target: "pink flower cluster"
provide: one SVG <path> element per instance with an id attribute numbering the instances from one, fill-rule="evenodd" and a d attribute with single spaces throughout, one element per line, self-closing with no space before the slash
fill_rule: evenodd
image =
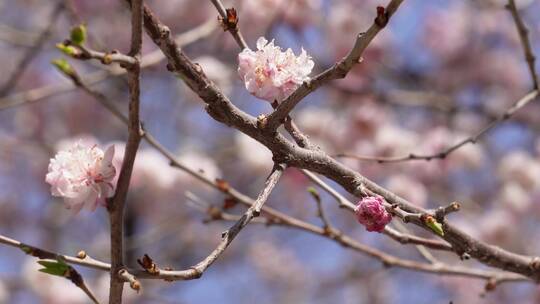
<path id="1" fill-rule="evenodd" d="M 248 91 L 259 98 L 272 102 L 276 101 L 280 102 L 286 98 L 304 82 L 310 79 L 308 76 L 314 67 L 314 63 L 303 48 L 300 56 L 295 56 L 292 50 L 288 48 L 284 53 L 279 46 L 275 46 L 273 41 L 269 42 L 262 36 L 257 41 L 257 51 L 253 51 L 247 48 L 242 51 L 238 56 L 239 64 L 238 72 Z"/>
<path id="2" fill-rule="evenodd" d="M 99 203 L 104 204 L 104 199 L 113 195 L 113 190 L 112 180 L 116 174 L 116 168 L 112 165 L 112 161 L 114 154 L 114 146 L 110 146 L 105 153 L 95 145 L 91 146 L 86 146 L 82 142 L 78 142 L 66 151 L 60 151 L 50 161 L 45 181 L 51 185 L 52 196 L 63 197 L 67 208 L 73 210 L 76 214 L 85 206 L 90 210 L 94 211 Z"/>
<path id="3" fill-rule="evenodd" d="M 391 221 L 392 217 L 390 213 L 387 212 L 383 205 L 384 199 L 379 196 L 373 196 L 371 197 L 366 197 L 359 201 L 357 205 L 354 210 L 358 220 L 361 224 L 365 226 L 367 231 L 373 231 L 382 232 L 387 224 Z"/>

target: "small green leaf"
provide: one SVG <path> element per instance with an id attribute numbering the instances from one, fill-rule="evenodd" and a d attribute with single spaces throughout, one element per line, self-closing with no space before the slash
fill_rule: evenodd
<path id="1" fill-rule="evenodd" d="M 65 263 L 61 261 L 44 260 L 40 260 L 39 259 L 38 264 L 42 265 L 44 268 L 38 270 L 42 272 L 53 275 L 65 277 L 69 270 L 70 266 Z"/>
<path id="2" fill-rule="evenodd" d="M 320 196 L 317 190 L 313 187 L 308 187 L 307 190 L 313 197 L 321 199 L 320 198 Z"/>
<path id="3" fill-rule="evenodd" d="M 87 33 L 86 26 L 83 24 L 76 26 L 71 29 L 70 38 L 71 42 L 76 45 L 81 45 L 86 41 Z"/>
<path id="4" fill-rule="evenodd" d="M 70 77 L 75 75 L 75 71 L 68 62 L 67 60 L 62 58 L 63 59 L 56 59 L 50 62 L 59 70 L 59 71 L 66 75 Z"/>
<path id="5" fill-rule="evenodd" d="M 440 236 L 444 236 L 444 232 L 441 223 L 437 222 L 435 218 L 431 216 L 427 216 L 425 220 L 425 224 L 434 232 Z"/>
<path id="6" fill-rule="evenodd" d="M 56 43 L 56 48 L 63 52 L 66 55 L 74 57 L 80 54 L 80 51 L 74 47 L 69 45 L 66 45 L 62 43 L 58 43 L 57 45 Z"/>
<path id="7" fill-rule="evenodd" d="M 60 270 L 62 269 L 50 268 L 41 268 L 43 269 L 39 269 L 38 271 L 52 275 L 58 276 L 65 277 L 65 271 Z"/>

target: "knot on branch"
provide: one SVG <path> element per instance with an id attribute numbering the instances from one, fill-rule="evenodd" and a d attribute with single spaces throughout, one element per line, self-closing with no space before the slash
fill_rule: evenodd
<path id="1" fill-rule="evenodd" d="M 469 260 L 471 258 L 470 254 L 466 252 L 462 252 L 459 256 L 460 260 L 464 261 L 465 260 Z"/>
<path id="2" fill-rule="evenodd" d="M 123 281 L 128 282 L 129 282 L 131 288 L 137 292 L 138 294 L 142 288 L 141 284 L 137 278 L 126 270 L 127 269 L 123 268 L 118 271 L 118 275 Z"/>
<path id="3" fill-rule="evenodd" d="M 78 258 L 82 260 L 83 260 L 87 257 L 87 253 L 83 250 L 82 250 L 78 252 L 76 256 Z"/>
<path id="4" fill-rule="evenodd" d="M 220 23 L 224 31 L 238 31 L 238 23 L 239 19 L 235 8 L 229 8 L 227 9 L 226 10 L 226 16 L 225 18 L 220 16 L 218 16 L 218 20 Z"/>
<path id="5" fill-rule="evenodd" d="M 147 254 L 143 254 L 145 255 L 141 259 L 137 259 L 138 264 L 147 272 L 150 274 L 154 275 L 158 275 L 160 272 L 160 270 L 156 263 L 154 263 L 153 259 Z"/>
<path id="6" fill-rule="evenodd" d="M 193 272 L 193 275 L 192 273 L 191 278 L 196 279 L 197 279 L 201 278 L 204 272 L 198 268 L 194 266 L 190 268 Z"/>
<path id="7" fill-rule="evenodd" d="M 159 33 L 160 39 L 165 39 L 169 38 L 169 37 L 171 33 L 170 28 L 164 25 L 160 25 L 158 29 L 159 29 Z"/>
<path id="8" fill-rule="evenodd" d="M 265 129 L 268 124 L 268 118 L 265 114 L 261 114 L 257 116 L 257 127 L 260 129 Z"/>
<path id="9" fill-rule="evenodd" d="M 540 269 L 540 257 L 534 257 L 529 264 L 529 268 L 534 271 L 539 271 Z"/>
<path id="10" fill-rule="evenodd" d="M 443 207 L 440 207 L 435 210 L 435 217 L 439 222 L 443 222 L 444 219 L 448 214 L 459 211 L 461 207 L 461 204 L 457 202 L 453 202 L 447 206 Z"/>
<path id="11" fill-rule="evenodd" d="M 377 16 L 374 21 L 380 28 L 384 28 L 387 24 L 389 20 L 389 15 L 386 9 L 382 6 L 378 6 L 377 9 Z"/>
<path id="12" fill-rule="evenodd" d="M 222 210 L 215 206 L 210 206 L 207 210 L 207 214 L 208 214 L 210 218 L 206 220 L 204 220 L 204 223 L 207 223 L 212 221 L 219 220 L 223 219 L 223 215 Z"/>

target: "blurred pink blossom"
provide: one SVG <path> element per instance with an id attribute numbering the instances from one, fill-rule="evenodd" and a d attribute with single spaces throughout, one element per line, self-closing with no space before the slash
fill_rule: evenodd
<path id="1" fill-rule="evenodd" d="M 391 221 L 392 217 L 386 210 L 383 205 L 383 198 L 379 196 L 374 196 L 370 197 L 366 197 L 359 201 L 355 209 L 355 213 L 359 222 L 365 226 L 367 231 L 375 231 L 379 232 L 383 231 L 386 225 Z"/>
<path id="2" fill-rule="evenodd" d="M 134 189 L 144 189 L 147 191 L 150 189 L 158 190 L 169 189 L 178 189 L 179 185 L 191 186 L 199 184 L 196 179 L 178 168 L 171 166 L 169 159 L 153 148 L 145 147 L 138 151 L 133 170 L 130 187 Z M 202 152 L 196 151 L 187 151 L 175 157 L 184 166 L 192 171 L 196 171 L 204 175 L 213 180 L 222 176 L 222 172 L 212 158 Z M 121 166 L 123 159 L 125 148 L 125 143 L 119 142 L 114 142 L 117 152 L 113 160 L 114 166 Z M 151 194 L 155 195 L 166 193 L 157 191 Z"/>
<path id="3" fill-rule="evenodd" d="M 523 213 L 528 211 L 530 207 L 532 198 L 531 195 L 532 193 L 523 188 L 521 185 L 515 182 L 510 182 L 504 184 L 500 191 L 499 198 L 502 204 L 511 210 L 518 214 Z"/>
<path id="4" fill-rule="evenodd" d="M 268 32 L 268 28 L 277 23 L 282 22 L 286 23 L 296 30 L 300 30 L 311 25 L 318 23 L 323 15 L 322 4 L 322 0 L 243 0 L 238 2 L 239 15 L 241 16 L 240 25 L 245 36 L 249 40 L 262 35 L 263 33 Z M 257 24 L 257 26 L 248 26 L 252 24 Z"/>
<path id="5" fill-rule="evenodd" d="M 58 152 L 54 158 L 50 160 L 46 180 L 51 186 L 51 192 L 53 196 L 63 197 L 67 208 L 73 210 L 76 214 L 85 206 L 90 210 L 94 211 L 99 203 L 104 204 L 104 199 L 113 194 L 113 185 L 111 182 L 116 174 L 116 170 L 112 163 L 112 159 L 114 155 L 114 146 L 111 146 L 104 152 L 95 145 L 91 146 L 78 142 L 68 149 Z"/>
<path id="6" fill-rule="evenodd" d="M 410 153 L 418 144 L 418 134 L 398 126 L 387 124 L 379 127 L 375 136 L 374 144 L 377 148 L 379 156 L 396 156 Z"/>
<path id="7" fill-rule="evenodd" d="M 349 123 L 346 117 L 338 114 L 334 109 L 326 107 L 321 107 L 309 106 L 299 111 L 295 120 L 303 131 L 310 136 L 312 143 L 331 153 L 338 147 L 339 147 L 344 143 L 350 143 L 350 137 L 346 137 L 349 127 Z"/>
<path id="8" fill-rule="evenodd" d="M 246 48 L 238 55 L 239 63 L 238 71 L 241 78 L 245 83 L 245 87 L 249 92 L 258 97 L 272 102 L 276 100 L 279 102 L 286 98 L 304 82 L 310 79 L 308 75 L 314 67 L 314 63 L 303 48 L 300 56 L 295 56 L 292 50 L 288 48 L 284 53 L 279 46 L 274 46 L 274 41 L 268 42 L 264 37 L 260 37 L 257 41 L 257 52 Z"/>
<path id="9" fill-rule="evenodd" d="M 479 237 L 480 237 L 491 242 L 496 242 L 501 245 L 508 246 L 510 242 L 515 244 L 519 243 L 519 238 L 514 237 L 516 232 L 520 230 L 520 226 L 519 215 L 517 218 L 515 214 L 499 208 L 495 208 L 481 214 L 481 216 L 477 220 L 477 227 L 480 231 Z"/>
<path id="10" fill-rule="evenodd" d="M 422 207 L 426 205 L 428 196 L 427 191 L 424 185 L 418 181 L 414 177 L 406 176 L 401 174 L 397 174 L 390 177 L 387 183 L 387 188 L 391 191 L 400 196 L 406 199 L 415 205 Z"/>
<path id="11" fill-rule="evenodd" d="M 237 132 L 234 139 L 236 148 L 240 159 L 247 165 L 253 169 L 258 171 L 265 172 L 269 171 L 272 167 L 272 154 L 266 147 L 262 145 L 258 142 L 250 137 L 242 133 Z"/>
<path id="12" fill-rule="evenodd" d="M 470 32 L 470 23 L 472 19 L 470 10 L 466 5 L 459 3 L 454 3 L 445 8 L 433 9 L 427 14 L 426 22 L 423 35 L 421 35 L 424 44 L 436 55 L 446 59 L 455 55 L 467 45 Z"/>
<path id="13" fill-rule="evenodd" d="M 181 171 L 171 166 L 168 160 L 161 154 L 154 149 L 148 148 L 140 150 L 137 154 L 132 178 L 132 182 L 135 187 L 146 185 L 154 185 L 161 189 L 168 189 L 175 185 L 178 178 L 181 174 Z M 119 158 L 122 159 L 124 155 L 120 155 Z"/>
<path id="14" fill-rule="evenodd" d="M 290 1 L 290 0 L 284 5 L 280 5 L 283 9 L 284 21 L 288 22 L 292 26 L 295 28 L 302 28 L 316 22 L 319 18 L 321 14 L 322 2 L 321 0 L 296 0 Z"/>
<path id="15" fill-rule="evenodd" d="M 470 169 L 478 169 L 483 163 L 485 159 L 485 152 L 482 145 L 479 143 L 472 145 L 467 145 L 460 148 L 451 154 L 450 153 L 449 161 L 451 162 L 451 166 L 458 166 Z"/>
<path id="16" fill-rule="evenodd" d="M 540 175 L 540 163 L 530 155 L 523 151 L 515 151 L 508 154 L 503 158 L 499 167 L 499 174 L 504 181 L 511 182 L 515 182 L 522 186 L 526 190 L 532 190 L 540 187 L 540 183 L 539 179 Z"/>
<path id="17" fill-rule="evenodd" d="M 380 125 L 380 121 L 387 121 L 391 119 L 391 116 L 388 109 L 384 108 L 381 104 L 369 98 L 361 99 L 362 102 L 355 108 L 354 107 L 350 119 L 353 123 L 353 127 L 351 127 L 349 131 L 355 136 L 361 135 L 362 137 L 369 136 L 373 136 L 377 130 Z"/>
<path id="18" fill-rule="evenodd" d="M 266 241 L 257 241 L 251 244 L 250 245 L 247 251 L 247 256 L 256 269 L 264 278 L 275 282 L 279 282 L 299 287 L 305 284 L 306 281 L 309 277 L 309 269 L 306 269 L 298 259 L 294 252 L 282 246 L 276 246 L 277 242 Z M 286 268 L 282 266 L 287 265 Z"/>
<path id="19" fill-rule="evenodd" d="M 186 151 L 180 154 L 178 158 L 179 161 L 188 168 L 194 171 L 201 173 L 210 179 L 214 180 L 217 178 L 222 178 L 223 174 L 215 160 L 211 156 L 206 154 L 201 151 L 194 150 L 192 151 Z M 195 180 L 190 176 L 187 173 L 181 172 L 183 178 L 182 182 L 191 184 Z"/>
<path id="20" fill-rule="evenodd" d="M 231 68 L 223 62 L 214 57 L 205 55 L 197 58 L 193 61 L 200 65 L 208 78 L 217 84 L 224 94 L 229 95 L 232 89 L 231 77 L 232 73 Z"/>

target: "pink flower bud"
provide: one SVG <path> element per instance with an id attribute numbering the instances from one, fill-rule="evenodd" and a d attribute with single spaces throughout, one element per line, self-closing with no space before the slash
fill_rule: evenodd
<path id="1" fill-rule="evenodd" d="M 310 79 L 308 76 L 314 67 L 314 63 L 304 49 L 297 57 L 290 48 L 283 52 L 280 47 L 274 46 L 274 41 L 268 42 L 264 37 L 260 37 L 257 41 L 257 51 L 253 51 L 247 48 L 238 55 L 239 63 L 238 73 L 245 84 L 246 89 L 252 94 L 262 99 L 272 102 L 276 101 L 280 102 L 286 98 L 304 82 Z"/>
<path id="2" fill-rule="evenodd" d="M 66 151 L 60 151 L 50 161 L 45 181 L 51 185 L 51 192 L 53 196 L 63 197 L 67 209 L 72 209 L 76 214 L 85 206 L 90 210 L 94 211 L 99 203 L 104 205 L 104 199 L 113 195 L 113 186 L 111 182 L 116 174 L 116 170 L 112 163 L 112 159 L 114 155 L 114 146 L 111 146 L 104 152 L 96 146 L 86 146 L 80 141 Z"/>
<path id="3" fill-rule="evenodd" d="M 392 218 L 391 214 L 387 212 L 383 205 L 384 199 L 379 196 L 373 196 L 369 197 L 366 197 L 359 201 L 357 205 L 354 210 L 356 215 L 359 222 L 365 226 L 367 231 L 375 231 L 379 232 L 383 231 L 386 225 L 390 222 Z"/>

